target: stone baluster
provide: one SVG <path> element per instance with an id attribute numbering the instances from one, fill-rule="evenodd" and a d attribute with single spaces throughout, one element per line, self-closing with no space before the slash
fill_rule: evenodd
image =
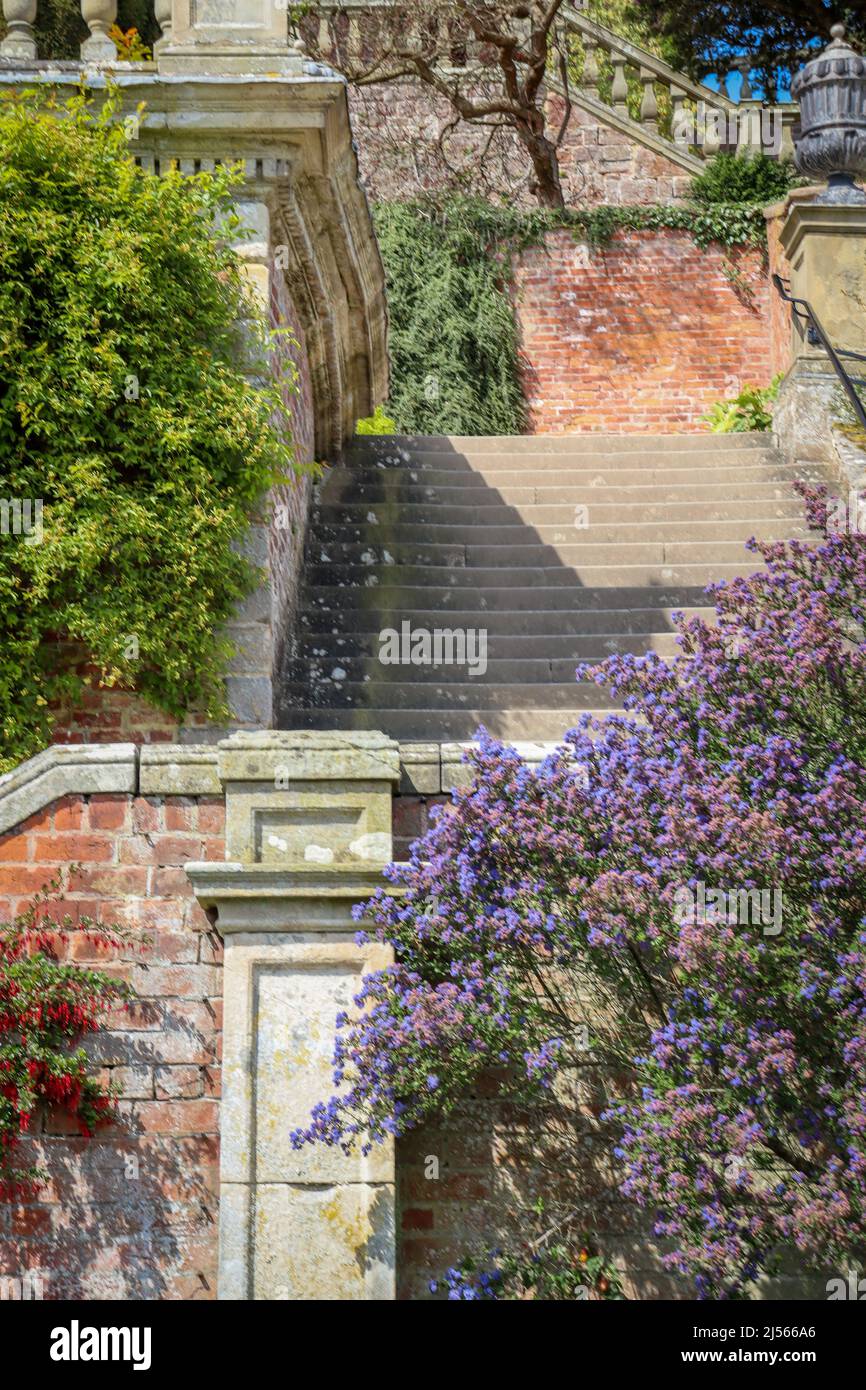
<path id="1" fill-rule="evenodd" d="M 7 30 L 6 36 L 0 43 L 0 56 L 5 58 L 32 59 L 37 57 L 37 49 L 33 26 L 37 11 L 37 0 L 3 0 L 2 11 Z"/>
<path id="2" fill-rule="evenodd" d="M 624 56 L 612 53 L 613 77 L 611 93 L 614 110 L 621 115 L 628 115 L 628 110 L 627 106 L 628 88 L 625 72 L 628 61 Z"/>
<path id="3" fill-rule="evenodd" d="M 357 13 L 353 11 L 349 15 L 348 38 L 347 52 L 350 60 L 354 62 L 360 59 L 362 50 L 362 42 L 360 21 Z"/>
<path id="4" fill-rule="evenodd" d="M 640 79 L 643 88 L 640 109 L 640 117 L 642 125 L 651 131 L 657 131 L 658 125 L 658 103 L 655 91 L 655 75 L 650 69 L 640 68 Z"/>
<path id="5" fill-rule="evenodd" d="M 83 61 L 97 64 L 117 61 L 117 51 L 114 42 L 109 35 L 109 30 L 116 20 L 117 12 L 117 0 L 81 0 L 81 13 L 89 31 L 89 37 L 80 45 L 80 53 Z"/>
<path id="6" fill-rule="evenodd" d="M 335 45 L 332 37 L 331 18 L 327 12 L 323 11 L 319 19 L 317 44 L 319 53 L 324 57 L 330 58 L 335 53 Z"/>
<path id="7" fill-rule="evenodd" d="M 167 43 L 171 41 L 172 16 L 172 0 L 154 0 L 154 15 L 161 32 L 161 38 L 156 44 Z"/>
<path id="8" fill-rule="evenodd" d="M 672 86 L 670 90 L 671 108 L 671 135 L 675 143 L 685 146 L 691 146 L 695 141 L 695 121 L 693 115 L 686 106 L 687 95 L 681 90 Z"/>
<path id="9" fill-rule="evenodd" d="M 750 56 L 747 55 L 737 60 L 734 68 L 742 75 L 742 82 L 739 95 L 740 102 L 746 102 L 753 99 L 753 94 L 750 79 L 750 72 L 752 61 Z"/>
<path id="10" fill-rule="evenodd" d="M 599 77 L 598 46 L 587 38 L 585 42 L 585 54 L 581 85 L 584 91 L 593 98 L 598 99 L 599 95 Z"/>

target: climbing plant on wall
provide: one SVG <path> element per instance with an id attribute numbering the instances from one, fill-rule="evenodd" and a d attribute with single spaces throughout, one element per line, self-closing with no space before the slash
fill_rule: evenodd
<path id="1" fill-rule="evenodd" d="M 129 986 L 98 967 L 73 963 L 64 958 L 73 931 L 79 946 L 86 944 L 94 953 L 115 951 L 122 944 L 116 928 L 103 927 L 85 915 L 73 926 L 70 914 L 61 912 L 54 885 L 34 898 L 11 923 L 0 925 L 0 1201 L 21 1200 L 40 1186 L 44 1175 L 33 1166 L 22 1166 L 18 1160 L 19 1141 L 35 1131 L 39 1111 L 61 1111 L 73 1118 L 81 1135 L 88 1136 L 111 1119 L 114 1103 L 113 1093 L 88 1072 L 88 1057 L 79 1044 L 83 1037 L 98 1030 L 112 1010 L 130 997 Z"/>
<path id="2" fill-rule="evenodd" d="M 112 101 L 98 110 L 81 93 L 60 108 L 32 94 L 4 101 L 0 109 L 0 642 L 0 771 L 36 751 L 49 737 L 52 706 L 62 697 L 80 697 L 85 677 L 59 663 L 50 639 L 59 635 L 85 650 L 101 682 L 132 684 L 151 702 L 179 717 L 193 704 L 218 717 L 224 708 L 222 673 L 230 651 L 217 632 L 255 576 L 234 545 L 244 535 L 250 511 L 271 481 L 293 469 L 292 448 L 276 425 L 287 380 L 253 391 L 244 368 L 260 366 L 269 345 L 246 291 L 241 263 L 228 243 L 239 228 L 230 200 L 237 175 L 226 169 L 185 178 L 175 171 L 158 178 L 138 168 Z"/>

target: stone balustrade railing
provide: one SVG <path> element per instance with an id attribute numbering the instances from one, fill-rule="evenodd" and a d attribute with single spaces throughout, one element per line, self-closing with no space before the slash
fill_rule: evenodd
<path id="1" fill-rule="evenodd" d="M 749 56 L 735 58 L 728 73 L 721 74 L 720 91 L 696 82 L 645 49 L 585 16 L 578 5 L 566 4 L 557 20 L 566 39 L 575 39 L 582 53 L 582 67 L 569 93 L 573 101 L 602 120 L 652 148 L 671 154 L 686 167 L 698 168 L 702 160 L 722 149 L 761 148 L 772 157 L 791 153 L 791 128 L 798 112 L 795 103 L 774 104 L 770 123 L 767 105 L 752 94 Z M 323 0 L 304 21 L 304 29 L 320 55 L 349 71 L 377 48 L 377 32 L 395 6 L 394 0 Z M 449 68 L 470 70 L 477 56 L 474 43 L 462 32 L 448 31 L 449 18 L 431 9 L 400 33 L 404 47 L 434 39 L 439 49 L 450 48 Z M 741 77 L 737 101 L 726 90 L 730 77 Z M 551 71 L 548 85 L 555 90 L 561 86 L 558 76 Z M 639 82 L 640 102 L 632 95 Z"/>
<path id="2" fill-rule="evenodd" d="M 0 58 L 29 61 L 42 57 L 53 57 L 38 53 L 35 25 L 38 11 L 37 0 L 2 0 L 2 11 L 7 33 L 0 43 Z M 90 64 L 114 63 L 120 61 L 115 43 L 110 36 L 110 31 L 117 18 L 117 0 L 81 0 L 80 6 L 83 20 L 88 30 L 88 36 L 81 44 L 80 55 L 83 62 Z M 155 18 L 163 36 L 169 32 L 171 20 L 171 0 L 155 0 L 154 7 Z"/>

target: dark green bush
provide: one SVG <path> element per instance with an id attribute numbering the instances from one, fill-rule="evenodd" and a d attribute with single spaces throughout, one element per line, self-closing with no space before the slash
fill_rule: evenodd
<path id="1" fill-rule="evenodd" d="M 696 176 L 691 183 L 689 193 L 691 200 L 703 206 L 721 204 L 744 204 L 764 206 L 780 199 L 801 180 L 790 160 L 775 159 L 762 152 L 754 152 L 748 155 L 720 154 L 710 161 L 705 172 Z"/>
<path id="2" fill-rule="evenodd" d="M 517 329 L 507 289 L 508 266 L 495 255 L 500 222 L 495 209 L 474 198 L 450 198 L 438 206 L 426 203 L 389 203 L 375 209 L 376 226 L 386 271 L 389 303 L 392 388 L 388 410 L 402 433 L 516 434 L 524 427 L 525 407 L 517 367 Z"/>

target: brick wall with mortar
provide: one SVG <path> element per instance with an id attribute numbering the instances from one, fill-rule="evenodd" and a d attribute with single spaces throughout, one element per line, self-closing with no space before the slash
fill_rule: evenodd
<path id="1" fill-rule="evenodd" d="M 136 998 L 85 1044 L 97 1069 L 121 1088 L 117 1122 L 84 1139 L 59 1116 L 51 1117 L 21 1143 L 21 1162 L 45 1169 L 50 1182 L 31 1202 L 0 1205 L 0 1275 L 19 1278 L 24 1270 L 40 1270 L 46 1299 L 211 1299 L 216 1295 L 221 1003 L 221 942 L 193 897 L 183 866 L 188 860 L 223 859 L 224 804 L 220 797 L 134 797 L 123 793 L 60 798 L 0 838 L 0 920 L 9 920 L 34 893 L 59 876 L 66 891 L 63 911 L 125 926 L 130 940 L 114 958 L 99 950 L 99 964 L 131 981 Z M 94 956 L 72 926 L 65 952 L 69 959 L 93 962 Z M 81 864 L 80 872 L 70 881 L 71 864 Z"/>
<path id="2" fill-rule="evenodd" d="M 618 232 L 608 244 L 594 250 L 565 231 L 548 234 L 544 244 L 524 252 L 515 266 L 515 299 L 521 337 L 522 373 L 533 432 L 699 432 L 707 430 L 700 417 L 715 400 L 735 394 L 746 384 L 767 385 L 775 369 L 770 352 L 770 290 L 763 258 L 758 249 L 699 248 L 687 230 L 664 229 Z"/>

